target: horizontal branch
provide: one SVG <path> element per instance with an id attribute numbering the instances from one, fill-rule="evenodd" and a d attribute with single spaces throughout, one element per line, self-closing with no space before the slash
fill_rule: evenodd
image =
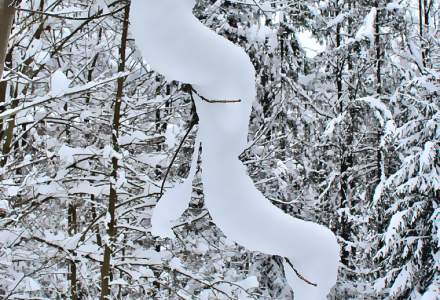
<path id="1" fill-rule="evenodd" d="M 93 20 L 98 19 L 115 14 L 125 9 L 125 6 L 105 14 L 99 13 L 91 16 L 85 17 L 74 17 L 66 16 L 61 14 L 57 14 L 52 12 L 48 12 L 32 10 L 23 8 L 16 8 L 16 10 L 23 12 L 34 14 L 42 15 L 61 19 L 74 20 Z M 78 13 L 76 12 L 71 12 L 74 13 Z"/>
<path id="2" fill-rule="evenodd" d="M 215 100 L 209 99 L 201 95 L 191 86 L 191 92 L 193 92 L 204 101 L 210 103 L 218 104 L 218 103 L 222 104 L 233 103 L 240 103 L 241 101 L 240 99 L 236 100 Z"/>
<path id="3" fill-rule="evenodd" d="M 96 82 L 91 82 L 81 86 L 77 87 L 68 88 L 63 92 L 58 94 L 54 94 L 50 93 L 44 96 L 36 97 L 33 101 L 25 103 L 17 107 L 6 110 L 0 114 L 0 120 L 8 119 L 7 118 L 16 114 L 21 111 L 53 100 L 87 91 L 91 89 L 113 81 L 119 78 L 128 76 L 131 72 L 121 72 L 109 78 Z M 11 103 L 15 101 L 26 100 L 27 96 L 22 96 L 10 100 Z M 5 105 L 0 105 L 1 107 Z"/>

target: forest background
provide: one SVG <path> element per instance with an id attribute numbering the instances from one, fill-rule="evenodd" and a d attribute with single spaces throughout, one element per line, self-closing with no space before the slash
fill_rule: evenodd
<path id="1" fill-rule="evenodd" d="M 188 173 L 196 129 L 194 108 L 187 87 L 177 82 L 167 83 L 163 77 L 152 71 L 137 50 L 129 28 L 129 1 L 39 0 L 17 2 L 0 0 L 0 61 L 5 61 L 0 93 L 0 298 L 8 299 L 148 299 L 294 299 L 285 281 L 280 258 L 247 251 L 228 240 L 213 224 L 204 206 L 200 177 L 195 178 L 191 207 L 173 228 L 177 239 L 158 239 L 149 232 L 152 209 L 163 191 L 181 181 Z M 269 200 L 291 215 L 327 225 L 337 234 L 342 253 L 339 281 L 332 294 L 332 299 L 438 299 L 440 284 L 440 152 L 440 2 L 435 0 L 371 1 L 337 0 L 267 1 L 198 0 L 194 13 L 206 25 L 246 50 L 256 68 L 258 93 L 251 119 L 249 146 L 240 156 L 257 186 Z"/>

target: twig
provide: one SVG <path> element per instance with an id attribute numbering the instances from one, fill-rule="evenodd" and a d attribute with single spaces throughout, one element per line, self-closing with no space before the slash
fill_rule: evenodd
<path id="1" fill-rule="evenodd" d="M 16 8 L 16 10 L 24 12 L 33 14 L 37 14 L 61 19 L 74 20 L 84 20 L 82 21 L 99 19 L 101 18 L 115 14 L 125 9 L 125 6 L 115 10 L 108 13 L 102 14 L 102 10 L 97 14 L 87 17 L 72 17 L 63 15 L 50 12 L 39 11 L 22 8 Z M 79 13 L 75 11 L 71 13 Z"/>
<path id="2" fill-rule="evenodd" d="M 197 124 L 197 121 L 193 121 L 195 120 L 191 121 L 190 125 L 187 131 L 181 141 L 175 153 L 174 154 L 172 159 L 168 167 L 161 185 L 160 193 L 160 197 L 162 197 L 164 190 L 165 183 L 171 169 L 171 168 L 175 161 L 177 157 L 177 156 L 181 149 L 190 132 L 191 132 L 195 124 Z M 198 145 L 194 146 L 197 147 L 198 147 Z"/>
<path id="3" fill-rule="evenodd" d="M 24 103 L 14 108 L 7 109 L 0 114 L 0 120 L 4 120 L 16 114 L 22 110 L 46 103 L 50 101 L 62 98 L 67 96 L 71 96 L 91 89 L 111 82 L 119 78 L 125 77 L 131 74 L 131 72 L 120 72 L 111 77 L 98 82 L 91 82 L 81 86 L 72 87 L 67 89 L 61 93 L 55 94 L 50 93 L 44 96 L 35 97 L 32 101 Z M 27 96 L 19 96 L 21 97 L 14 98 L 7 102 L 26 100 Z M 7 106 L 5 104 L 1 104 L 0 108 Z"/>
<path id="4" fill-rule="evenodd" d="M 226 292 L 219 288 L 215 287 L 216 283 L 213 283 L 207 282 L 183 271 L 178 269 L 174 269 L 168 266 L 164 265 L 163 268 L 165 270 L 169 271 L 173 271 L 186 277 L 192 279 L 205 286 L 206 287 L 210 288 L 224 295 L 229 299 L 235 299 L 232 297 Z"/>
<path id="5" fill-rule="evenodd" d="M 176 225 L 171 228 L 173 229 L 177 229 L 175 228 L 181 227 L 183 226 L 192 224 L 192 223 L 201 219 L 209 215 L 209 212 L 204 212 L 191 219 Z"/>
<path id="6" fill-rule="evenodd" d="M 300 273 L 296 270 L 291 262 L 288 258 L 285 258 L 286 261 L 296 274 L 300 279 L 304 281 L 308 284 L 316 287 L 318 286 L 317 284 L 312 282 L 307 279 Z"/>
<path id="7" fill-rule="evenodd" d="M 258 4 L 256 0 L 253 0 L 253 1 L 255 4 L 264 15 L 268 20 L 269 18 L 269 16 L 267 15 L 265 10 Z"/>
<path id="8" fill-rule="evenodd" d="M 241 101 L 240 99 L 236 100 L 212 100 L 205 97 L 201 95 L 190 85 L 190 88 L 191 98 L 193 98 L 192 96 L 192 92 L 193 92 L 199 97 L 206 102 L 211 103 L 217 104 L 219 103 L 223 104 L 228 103 L 240 103 Z"/>

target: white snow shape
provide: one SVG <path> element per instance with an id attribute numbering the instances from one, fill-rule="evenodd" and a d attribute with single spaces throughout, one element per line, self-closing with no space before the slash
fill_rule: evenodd
<path id="1" fill-rule="evenodd" d="M 370 46 L 374 45 L 375 29 L 375 20 L 377 12 L 376 8 L 372 7 L 370 11 L 366 16 L 364 19 L 363 23 L 360 27 L 356 33 L 355 38 L 358 42 L 364 38 L 368 38 L 370 41 Z"/>
<path id="2" fill-rule="evenodd" d="M 57 95 L 59 95 L 66 91 L 69 87 L 70 83 L 70 81 L 63 72 L 63 71 L 59 69 L 53 73 L 50 79 L 51 83 L 51 90 L 52 94 Z"/>
<path id="3" fill-rule="evenodd" d="M 199 135 L 198 134 L 194 146 L 194 153 L 193 153 L 191 165 L 188 177 L 185 181 L 177 185 L 172 189 L 166 192 L 154 208 L 151 220 L 151 233 L 154 235 L 164 237 L 173 238 L 174 236 L 172 229 L 174 221 L 181 216 L 188 206 L 190 202 L 192 193 L 192 182 L 197 170 L 197 160 L 199 155 L 200 141 Z"/>
<path id="4" fill-rule="evenodd" d="M 170 80 L 176 80 L 192 84 L 199 94 L 209 99 L 222 100 L 234 100 L 241 99 L 240 103 L 213 104 L 196 97 L 196 106 L 199 119 L 199 133 L 202 145 L 202 177 L 206 205 L 214 221 L 227 237 L 251 250 L 288 258 L 295 268 L 303 277 L 318 286 L 311 285 L 299 277 L 289 265 L 285 263 L 286 277 L 294 292 L 296 300 L 324 300 L 336 281 L 339 261 L 339 247 L 334 234 L 326 227 L 289 216 L 276 207 L 257 190 L 238 156 L 246 146 L 250 113 L 253 101 L 256 97 L 255 70 L 248 55 L 239 47 L 207 28 L 192 15 L 193 0 L 132 0 L 131 17 L 132 31 L 141 52 L 153 69 L 163 74 Z M 173 208 L 168 208 L 168 215 L 161 215 L 168 221 L 170 215 L 176 216 Z"/>

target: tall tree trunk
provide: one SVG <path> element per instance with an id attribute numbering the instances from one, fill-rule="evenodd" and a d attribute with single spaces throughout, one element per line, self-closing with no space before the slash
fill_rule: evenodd
<path id="1" fill-rule="evenodd" d="M 382 69 L 381 71 L 382 63 L 382 57 L 380 41 L 380 23 L 379 25 L 380 19 L 379 0 L 375 0 L 375 6 L 377 13 L 376 12 L 375 25 L 375 37 L 376 59 L 376 91 L 379 96 L 382 92 L 382 84 L 381 75 Z"/>
<path id="2" fill-rule="evenodd" d="M 15 10 L 11 5 L 12 1 L 8 0 L 0 0 L 0 80 L 3 75 L 4 66 L 7 50 L 10 33 L 13 19 Z"/>
<path id="3" fill-rule="evenodd" d="M 383 91 L 382 76 L 382 68 L 384 52 L 385 51 L 382 47 L 380 35 L 380 23 L 382 15 L 381 16 L 382 11 L 379 9 L 380 5 L 380 0 L 376 0 L 374 7 L 376 8 L 375 29 L 375 64 L 376 86 L 376 92 L 378 99 L 384 99 L 382 96 Z M 372 175 L 373 179 L 373 183 L 369 191 L 369 199 L 373 200 L 374 195 L 377 188 L 379 184 L 383 184 L 387 175 L 386 166 L 385 159 L 386 161 L 386 153 L 384 145 L 383 146 L 382 141 L 384 134 L 384 128 L 379 125 L 377 132 L 377 141 L 376 158 L 376 172 Z M 376 223 L 378 227 L 376 230 L 382 230 L 381 226 L 383 221 L 383 214 L 378 212 Z"/>
<path id="4" fill-rule="evenodd" d="M 375 25 L 375 40 L 376 58 L 375 56 L 376 64 L 376 89 L 377 97 L 381 98 L 382 90 L 382 80 L 381 76 L 382 68 L 382 54 L 380 40 L 380 19 L 379 0 L 376 0 L 375 3 L 376 12 Z M 378 138 L 377 161 L 377 179 L 379 183 L 384 174 L 384 164 L 383 157 L 384 159 L 383 150 L 381 144 L 382 137 L 383 133 L 383 129 L 378 129 Z"/>
<path id="5" fill-rule="evenodd" d="M 15 122 L 15 115 L 12 115 L 7 122 L 7 126 L 0 136 L 5 139 L 2 148 L 2 153 L 3 157 L 0 162 L 0 166 L 5 166 L 8 160 L 8 157 L 11 151 L 14 134 L 16 125 Z M 32 78 L 38 73 L 32 73 L 32 68 L 29 67 L 33 61 L 32 57 L 23 62 L 23 66 L 19 71 L 27 75 Z M 41 14 L 40 19 L 40 23 L 38 28 L 34 34 L 33 39 L 40 39 L 42 34 L 44 30 L 44 24 L 47 17 Z M 14 109 L 20 104 L 18 99 L 12 101 L 10 108 Z M 13 98 L 18 98 L 19 82 L 15 86 L 15 90 Z M 45 0 L 40 0 L 39 11 L 44 11 Z M 27 84 L 22 91 L 23 94 L 26 94 L 29 87 Z M 25 138 L 26 134 L 22 137 Z M 12 55 L 9 52 L 8 55 Z"/>
<path id="6" fill-rule="evenodd" d="M 423 9 L 423 1 L 426 1 L 424 0 L 418 0 L 418 6 L 419 24 L 419 28 L 420 42 L 420 46 L 421 50 L 423 67 L 426 67 L 425 53 L 424 49 L 425 49 L 424 35 L 424 31 L 423 29 L 424 25 L 423 16 L 424 16 Z"/>
<path id="7" fill-rule="evenodd" d="M 68 277 L 70 281 L 70 300 L 78 300 L 78 291 L 77 274 L 76 257 L 76 253 L 74 253 L 70 262 L 70 268 Z M 74 235 L 78 232 L 77 217 L 77 210 L 75 205 L 72 202 L 68 207 L 68 231 L 70 236 Z"/>
<path id="8" fill-rule="evenodd" d="M 11 0 L 0 0 L 0 80 L 2 79 L 4 68 L 5 62 L 8 60 L 10 64 L 12 59 L 11 55 L 8 55 L 8 43 L 15 10 L 14 8 L 9 6 Z M 0 103 L 4 103 L 6 99 L 7 87 L 7 81 L 0 81 Z M 3 119 L 0 122 L 0 140 L 2 140 L 4 135 L 3 126 Z M 5 109 L 1 107 L 0 112 Z"/>
<path id="9" fill-rule="evenodd" d="M 432 5 L 433 0 L 431 0 L 428 5 L 428 0 L 423 0 L 423 4 L 424 24 L 424 31 L 425 33 L 423 47 L 423 63 L 425 67 L 428 66 L 429 68 L 429 47 L 430 49 L 429 40 L 429 12 Z"/>
<path id="10" fill-rule="evenodd" d="M 343 62 L 341 62 L 340 58 L 337 59 L 336 72 L 336 76 L 337 94 L 337 98 L 339 102 L 340 108 L 340 112 L 344 111 L 343 110 L 342 95 L 342 80 Z M 341 45 L 341 23 L 338 23 L 336 29 L 336 46 L 338 49 Z M 337 8 L 337 16 L 340 12 L 340 10 L 338 6 Z M 336 4 L 337 6 L 339 5 L 338 1 Z"/>
<path id="11" fill-rule="evenodd" d="M 112 253 L 117 232 L 116 223 L 116 207 L 118 196 L 116 186 L 119 163 L 117 157 L 112 157 L 112 166 L 110 190 L 108 209 L 108 213 L 110 218 L 107 231 L 108 239 L 104 249 L 104 257 L 101 272 L 101 300 L 110 299 L 111 289 L 110 291 L 111 261 Z M 122 99 L 125 80 L 123 77 L 117 79 L 117 86 L 116 97 L 114 105 L 114 111 L 112 129 L 112 144 L 114 152 L 119 152 L 120 148 L 118 143 L 118 139 L 120 126 L 120 119 Z M 128 32 L 130 6 L 128 1 L 124 11 L 123 28 L 120 49 L 119 48 L 120 58 L 118 69 L 119 73 L 125 71 L 126 59 L 126 52 Z"/>
<path id="12" fill-rule="evenodd" d="M 346 173 L 348 168 L 346 164 L 346 153 L 347 149 L 345 144 L 345 140 L 340 135 L 339 140 L 341 146 L 339 150 L 340 178 L 339 176 L 339 208 L 345 207 L 346 203 L 347 178 Z M 339 114 L 342 114 L 344 110 L 344 105 L 342 97 L 343 95 L 343 77 L 342 79 L 344 65 L 344 61 L 341 54 L 337 54 L 336 59 L 335 80 L 336 78 L 336 105 L 338 105 L 339 110 Z M 337 216 L 338 229 L 337 230 L 339 236 L 345 240 L 347 240 L 349 235 L 347 231 L 347 217 L 344 211 L 341 216 Z M 342 45 L 342 37 L 341 32 L 343 24 L 339 23 L 336 26 L 335 39 L 337 49 Z M 345 249 L 347 248 L 342 246 L 341 257 L 341 263 L 347 266 L 349 253 Z M 344 6 L 344 3 L 337 0 L 335 3 L 335 17 L 339 15 Z"/>
<path id="13" fill-rule="evenodd" d="M 90 199 L 92 204 L 91 208 L 92 220 L 96 220 L 97 216 L 95 200 L 95 196 L 93 195 L 91 195 L 91 199 Z M 102 247 L 102 240 L 99 228 L 99 226 L 96 226 L 95 232 L 96 238 L 96 244 L 100 247 Z"/>
<path id="14" fill-rule="evenodd" d="M 68 278 L 70 282 L 70 300 L 78 300 L 78 284 L 77 275 L 76 256 L 76 252 L 72 253 L 72 258 L 69 262 L 69 266 L 70 270 L 69 271 Z M 74 199 L 68 206 L 68 232 L 71 237 L 78 233 L 77 212 L 77 207 L 74 202 Z M 66 131 L 65 129 L 66 137 L 66 142 L 70 144 L 71 138 L 70 126 L 66 124 Z M 64 112 L 68 115 L 68 102 L 66 102 L 64 106 Z"/>

